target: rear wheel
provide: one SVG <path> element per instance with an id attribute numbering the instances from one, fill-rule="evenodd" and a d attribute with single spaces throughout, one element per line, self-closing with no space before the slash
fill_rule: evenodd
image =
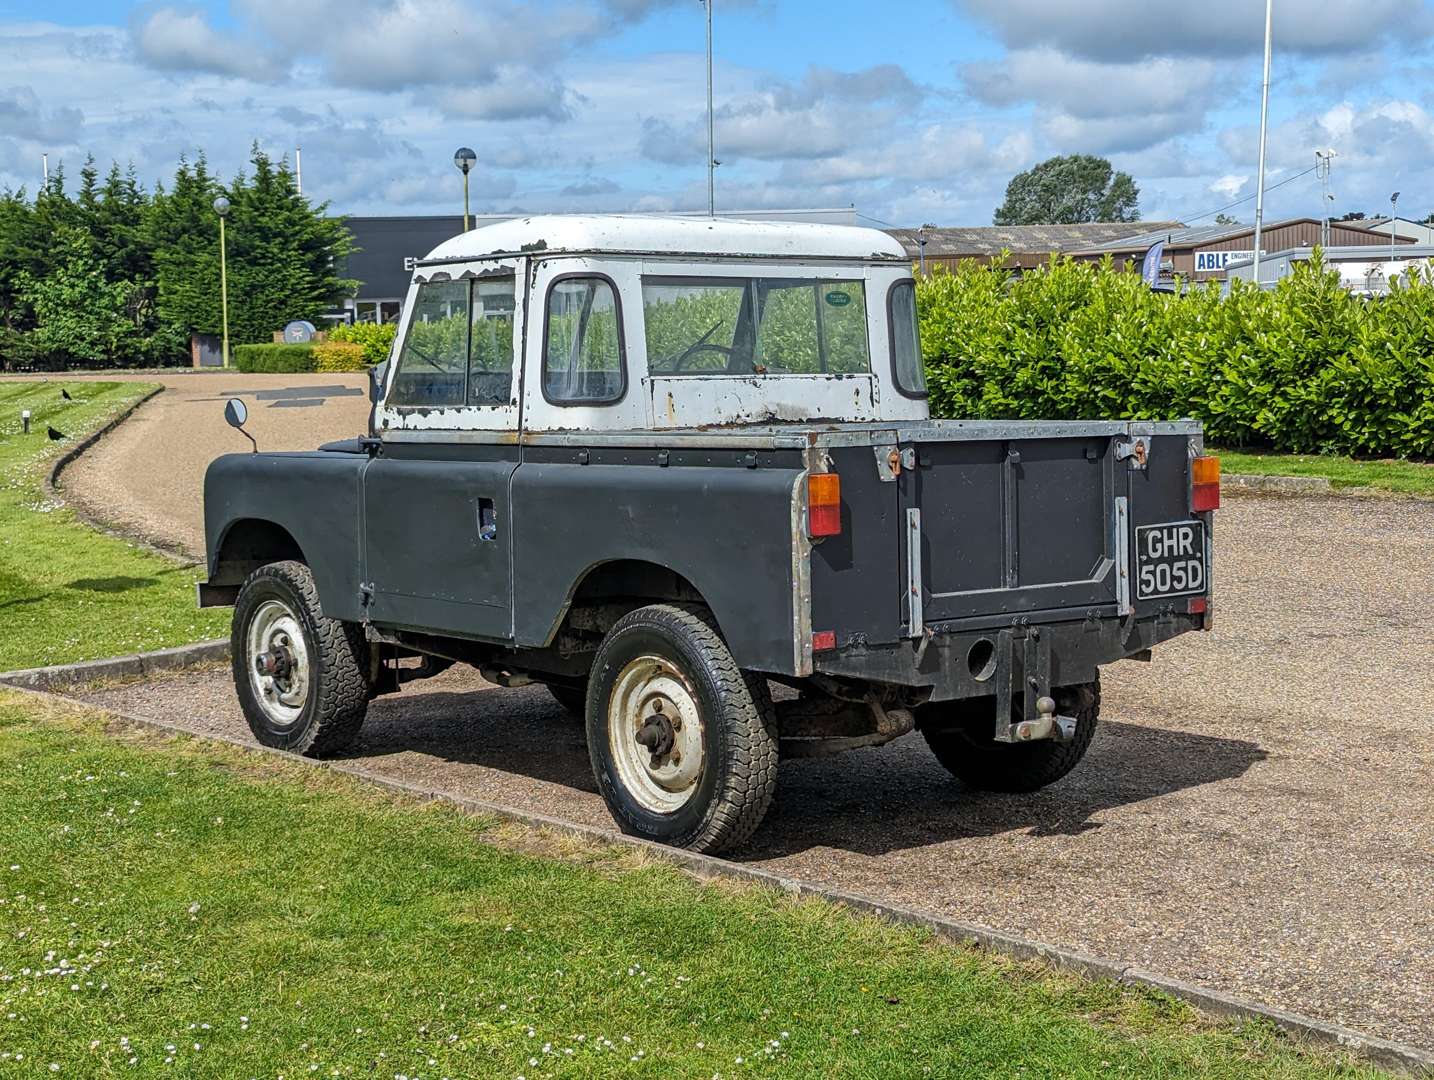
<path id="1" fill-rule="evenodd" d="M 591 675 L 587 721 L 589 751 L 598 785 L 615 819 L 625 832 L 658 842 L 712 853 L 744 843 L 757 828 L 771 803 L 775 787 L 778 750 L 776 725 L 766 680 L 741 672 L 704 608 L 655 604 L 629 613 L 613 626 L 598 649 Z"/>
<path id="2" fill-rule="evenodd" d="M 231 659 L 237 695 L 254 737 L 262 744 L 315 757 L 337 752 L 351 745 L 364 719 L 371 691 L 366 676 L 367 645 L 358 626 L 322 616 L 312 573 L 303 563 L 288 561 L 264 565 L 249 576 L 236 599 L 231 634 Z"/>
<path id="3" fill-rule="evenodd" d="M 984 791 L 1008 793 L 1032 792 L 1063 778 L 1082 760 L 1094 735 L 1100 708 L 1099 677 L 1091 683 L 1055 689 L 1058 712 L 1075 717 L 1077 724 L 1073 739 L 1067 742 L 1047 740 L 1025 743 L 996 743 L 991 737 L 994 719 L 990 700 L 945 702 L 921 707 L 918 721 L 927 742 L 939 762 L 967 786 Z"/>

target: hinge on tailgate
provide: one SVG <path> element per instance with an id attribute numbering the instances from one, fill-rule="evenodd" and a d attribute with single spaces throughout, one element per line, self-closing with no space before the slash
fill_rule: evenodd
<path id="1" fill-rule="evenodd" d="M 1142 435 L 1131 436 L 1128 441 L 1116 441 L 1115 446 L 1115 457 L 1116 461 L 1129 460 L 1131 469 L 1142 471 L 1146 469 L 1150 448 L 1150 437 Z"/>

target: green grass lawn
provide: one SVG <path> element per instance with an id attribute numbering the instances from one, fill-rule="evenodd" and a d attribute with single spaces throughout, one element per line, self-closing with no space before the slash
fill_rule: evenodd
<path id="1" fill-rule="evenodd" d="M 224 635 L 228 613 L 196 609 L 193 585 L 201 573 L 87 527 L 62 503 L 45 497 L 41 482 L 55 457 L 153 388 L 137 382 L 0 382 L 0 670 L 68 662 L 165 647 Z M 33 415 L 30 435 L 22 435 L 21 410 L 29 408 Z M 46 432 L 50 425 L 71 438 L 68 442 L 50 442 Z M 65 386 L 75 401 L 62 400 L 60 389 Z"/>
<path id="2" fill-rule="evenodd" d="M 1416 496 L 1434 497 L 1434 463 L 1387 460 L 1360 460 L 1339 456 L 1285 454 L 1265 451 L 1237 451 L 1212 449 L 1221 459 L 1221 471 L 1226 474 L 1281 475 L 1328 478 L 1335 487 L 1366 487 Z"/>
<path id="3" fill-rule="evenodd" d="M 703 885 L 630 849 L 584 846 L 385 794 L 351 779 L 213 744 L 103 725 L 96 714 L 0 694 L 0 1075 L 246 1077 L 745 1077 L 1295 1077 L 1379 1075 L 1325 1054 L 1301 1051 L 1266 1026 L 1217 1024 L 1165 996 L 1004 961 L 820 902 L 729 883 Z"/>

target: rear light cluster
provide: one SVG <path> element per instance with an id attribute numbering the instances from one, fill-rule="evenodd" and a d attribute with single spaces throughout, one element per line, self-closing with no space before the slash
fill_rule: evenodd
<path id="1" fill-rule="evenodd" d="M 1217 510 L 1220 505 L 1220 471 L 1219 458 L 1214 456 L 1200 456 L 1191 460 L 1191 486 L 1190 507 L 1192 512 L 1203 512 Z"/>
<path id="2" fill-rule="evenodd" d="M 837 473 L 813 473 L 808 475 L 808 535 L 813 538 L 838 535 L 842 532 L 840 479 Z"/>

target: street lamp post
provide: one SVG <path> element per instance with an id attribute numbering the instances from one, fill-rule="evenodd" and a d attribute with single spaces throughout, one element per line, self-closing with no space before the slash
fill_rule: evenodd
<path id="1" fill-rule="evenodd" d="M 221 301 L 223 338 L 222 351 L 223 366 L 227 369 L 230 365 L 230 354 L 229 331 L 227 311 L 227 264 L 225 220 L 231 207 L 230 201 L 221 194 L 213 201 L 213 207 L 219 219 L 220 250 L 221 260 Z"/>
<path id="2" fill-rule="evenodd" d="M 469 147 L 460 147 L 454 154 L 454 164 L 463 173 L 464 197 L 464 232 L 469 231 L 469 174 L 476 161 L 476 153 Z"/>
<path id="3" fill-rule="evenodd" d="M 1396 191 L 1391 194 L 1391 217 L 1390 222 L 1391 232 L 1389 273 L 1386 274 L 1386 280 L 1392 284 L 1393 266 L 1395 255 L 1395 247 L 1397 236 L 1397 201 L 1402 192 Z"/>

